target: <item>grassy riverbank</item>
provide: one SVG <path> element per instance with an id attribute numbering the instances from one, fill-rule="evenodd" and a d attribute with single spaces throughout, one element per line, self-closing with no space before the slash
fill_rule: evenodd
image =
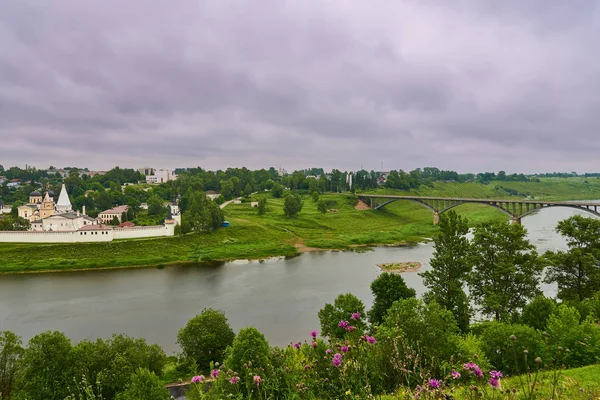
<path id="1" fill-rule="evenodd" d="M 212 233 L 194 234 L 180 237 L 81 244 L 0 244 L 0 273 L 4 273 L 142 266 L 157 266 L 184 262 L 223 261 L 241 258 L 263 258 L 275 256 L 288 256 L 315 249 L 349 249 L 357 246 L 372 245 L 394 245 L 414 243 L 436 235 L 437 228 L 432 225 L 432 213 L 418 204 L 410 202 L 396 202 L 379 211 L 369 210 L 360 211 L 347 204 L 341 195 L 322 195 L 321 198 L 338 201 L 329 208 L 337 209 L 335 213 L 319 214 L 315 204 L 307 195 L 304 200 L 304 208 L 297 218 L 287 218 L 283 216 L 283 199 L 268 198 L 267 213 L 262 217 L 248 204 L 230 205 L 225 208 L 226 219 L 231 222 L 231 226 Z M 489 198 L 503 198 L 510 197 L 506 189 L 527 193 L 538 198 L 542 196 L 546 199 L 563 200 L 600 198 L 600 179 L 573 178 L 569 179 L 545 179 L 540 182 L 496 182 L 487 185 L 472 183 L 436 183 L 433 188 L 425 187 L 408 193 L 429 196 L 455 196 Z M 456 211 L 468 218 L 472 224 L 488 220 L 502 220 L 506 218 L 500 211 L 483 205 L 467 204 L 457 207 Z M 404 192 L 387 190 L 384 192 L 407 194 Z"/>

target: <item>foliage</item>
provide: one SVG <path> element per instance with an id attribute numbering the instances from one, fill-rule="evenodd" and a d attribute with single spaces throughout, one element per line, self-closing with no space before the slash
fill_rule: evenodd
<path id="1" fill-rule="evenodd" d="M 283 187 L 279 184 L 274 184 L 271 190 L 271 195 L 275 198 L 281 198 L 283 194 Z"/>
<path id="2" fill-rule="evenodd" d="M 248 327 L 240 330 L 228 352 L 225 364 L 234 371 L 241 372 L 250 366 L 255 369 L 263 371 L 264 375 L 268 375 L 271 371 L 270 353 L 270 346 L 263 334 L 253 327 Z M 246 384 L 251 383 L 247 375 L 244 373 L 241 377 L 242 382 Z"/>
<path id="3" fill-rule="evenodd" d="M 485 315 L 493 315 L 496 320 L 507 320 L 511 314 L 524 306 L 528 300 L 541 293 L 538 285 L 543 269 L 543 265 L 539 260 L 534 246 L 527 241 L 525 229 L 520 224 L 494 223 L 481 224 L 475 228 L 472 246 L 472 255 L 471 259 L 472 271 L 469 275 L 469 290 L 474 301 Z"/>
<path id="4" fill-rule="evenodd" d="M 587 218 L 577 215 L 560 222 L 555 230 L 566 238 L 569 247 L 569 251 L 546 252 L 545 259 L 550 264 L 546 276 L 546 282 L 555 282 L 558 286 L 558 298 L 565 300 L 582 300 L 593 296 L 596 291 L 600 290 L 600 220 Z"/>
<path id="5" fill-rule="evenodd" d="M 70 365 L 69 354 L 71 350 L 71 342 L 63 333 L 50 331 L 34 336 L 29 342 L 27 347 L 24 351 L 19 379 L 19 386 L 29 400 L 62 400 L 69 395 L 66 384 L 69 380 L 68 373 Z"/>
<path id="6" fill-rule="evenodd" d="M 25 231 L 30 229 L 31 225 L 29 221 L 21 217 L 10 215 L 5 217 L 0 218 L 0 231 Z"/>
<path id="7" fill-rule="evenodd" d="M 264 215 L 266 211 L 267 200 L 266 197 L 261 197 L 258 201 L 257 210 L 259 215 Z"/>
<path id="8" fill-rule="evenodd" d="M 377 277 L 370 285 L 371 291 L 374 297 L 373 305 L 368 314 L 370 324 L 377 325 L 381 323 L 388 310 L 395 301 L 412 297 L 416 297 L 416 291 L 408 287 L 400 274 L 385 272 Z"/>
<path id="9" fill-rule="evenodd" d="M 295 216 L 300 213 L 303 207 L 303 202 L 301 196 L 297 194 L 289 194 L 285 197 L 283 210 L 286 217 L 291 217 Z"/>
<path id="10" fill-rule="evenodd" d="M 21 360 L 23 353 L 22 343 L 20 337 L 9 331 L 0 331 L 0 399 L 9 399 L 12 393 L 20 360 Z"/>
<path id="11" fill-rule="evenodd" d="M 163 204 L 165 200 L 161 199 L 158 195 L 152 195 L 148 200 L 147 205 L 148 203 L 148 215 L 160 215 L 164 214 L 165 210 L 165 208 Z"/>
<path id="12" fill-rule="evenodd" d="M 535 359 L 540 356 L 542 360 L 546 358 L 546 348 L 541 333 L 533 328 L 525 325 L 504 323 L 504 322 L 493 321 L 485 323 L 479 328 L 481 331 L 481 341 L 484 353 L 494 368 L 509 373 L 522 373 L 535 368 Z"/>
<path id="13" fill-rule="evenodd" d="M 349 332 L 355 332 L 362 333 L 367 328 L 366 323 L 362 320 L 365 313 L 364 303 L 351 293 L 338 295 L 333 304 L 327 303 L 318 313 L 322 335 L 331 338 L 343 339 Z M 352 319 L 353 314 L 356 318 Z M 343 321 L 348 324 L 341 323 Z"/>
<path id="14" fill-rule="evenodd" d="M 208 371 L 211 362 L 223 362 L 225 351 L 233 342 L 235 335 L 229 324 L 225 315 L 221 310 L 217 310 L 210 308 L 205 308 L 200 314 L 188 321 L 187 325 L 178 331 L 177 340 L 181 348 L 184 356 L 193 359 L 198 369 L 205 372 Z"/>
<path id="15" fill-rule="evenodd" d="M 524 324 L 541 331 L 546 331 L 548 321 L 556 307 L 556 302 L 552 299 L 546 297 L 542 295 L 539 295 L 532 299 L 523 309 L 521 316 L 521 322 Z"/>
<path id="16" fill-rule="evenodd" d="M 423 284 L 430 290 L 423 296 L 426 302 L 434 301 L 452 312 L 460 328 L 465 333 L 468 329 L 470 318 L 470 308 L 469 301 L 465 293 L 464 288 L 468 274 L 472 271 L 469 261 L 470 251 L 470 245 L 466 236 L 469 230 L 467 220 L 457 215 L 453 209 L 446 213 L 441 215 L 439 223 L 440 233 L 434 240 L 434 252 L 430 262 L 431 270 L 420 274 L 423 278 Z"/>
<path id="17" fill-rule="evenodd" d="M 130 381 L 125 390 L 117 395 L 116 400 L 169 400 L 170 398 L 168 390 L 164 386 L 160 379 L 152 372 L 146 369 L 139 368 L 130 376 Z"/>
<path id="18" fill-rule="evenodd" d="M 317 209 L 320 213 L 325 214 L 326 214 L 328 210 L 327 203 L 323 200 L 319 200 L 317 204 Z"/>

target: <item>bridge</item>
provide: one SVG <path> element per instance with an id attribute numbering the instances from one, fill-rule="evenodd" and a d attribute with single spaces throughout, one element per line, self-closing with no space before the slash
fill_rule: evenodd
<path id="1" fill-rule="evenodd" d="M 596 202 L 574 201 L 575 202 L 555 201 L 526 200 L 492 199 L 470 198 L 406 196 L 386 195 L 357 194 L 358 197 L 366 203 L 373 209 L 380 209 L 393 202 L 403 200 L 415 202 L 425 207 L 433 212 L 433 222 L 436 226 L 439 222 L 439 215 L 444 212 L 460 205 L 470 203 L 487 205 L 500 210 L 511 217 L 512 222 L 520 224 L 522 218 L 542 209 L 553 207 L 565 207 L 577 209 L 590 213 L 596 216 L 600 217 L 597 207 L 600 207 L 600 203 Z"/>

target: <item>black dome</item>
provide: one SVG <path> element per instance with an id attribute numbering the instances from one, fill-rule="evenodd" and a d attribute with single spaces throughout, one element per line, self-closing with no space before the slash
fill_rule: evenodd
<path id="1" fill-rule="evenodd" d="M 34 197 L 32 196 L 42 196 L 42 194 L 38 191 L 37 190 L 32 192 L 31 191 L 30 196 Z"/>

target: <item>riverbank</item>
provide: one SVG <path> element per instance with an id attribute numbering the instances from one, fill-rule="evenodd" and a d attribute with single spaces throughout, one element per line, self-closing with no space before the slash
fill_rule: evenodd
<path id="1" fill-rule="evenodd" d="M 63 271 L 126 267 L 165 266 L 176 263 L 191 263 L 221 261 L 240 259 L 260 259 L 278 256 L 293 256 L 303 252 L 323 250 L 349 250 L 365 246 L 414 244 L 435 236 L 438 228 L 433 225 L 431 212 L 417 203 L 397 201 L 380 210 L 357 210 L 346 202 L 344 196 L 329 194 L 320 197 L 335 202 L 336 213 L 320 214 L 310 196 L 305 196 L 303 209 L 296 218 L 283 217 L 283 199 L 268 198 L 266 215 L 261 216 L 248 203 L 228 205 L 224 210 L 231 227 L 222 228 L 215 232 L 194 234 L 178 237 L 141 240 L 117 241 L 105 243 L 53 244 L 22 244 L 0 243 L 0 273 Z M 456 196 L 490 198 L 510 198 L 506 189 L 539 194 L 547 199 L 564 200 L 600 198 L 600 180 L 577 178 L 573 179 L 550 179 L 539 182 L 497 182 L 487 185 L 472 183 L 436 183 L 433 188 L 426 187 L 409 193 L 420 195 Z M 469 219 L 471 225 L 485 221 L 507 219 L 503 213 L 493 208 L 475 204 L 465 204 L 456 208 L 457 212 Z M 385 192 L 407 194 L 405 192 L 385 190 Z"/>

